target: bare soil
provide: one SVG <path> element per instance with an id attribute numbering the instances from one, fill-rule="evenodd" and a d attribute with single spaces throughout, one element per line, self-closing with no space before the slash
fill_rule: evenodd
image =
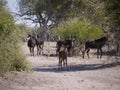
<path id="1" fill-rule="evenodd" d="M 45 45 L 44 50 L 44 54 L 39 56 L 35 55 L 34 57 L 29 55 L 29 50 L 26 43 L 23 43 L 21 44 L 22 50 L 26 56 L 27 60 L 30 64 L 31 67 L 33 71 L 31 72 L 20 72 L 12 71 L 0 76 L 0 90 L 120 90 L 120 58 L 118 57 L 110 56 L 112 57 L 106 56 L 104 55 L 102 59 L 98 59 L 97 60 L 96 55 L 90 54 L 90 58 L 89 60 L 86 56 L 83 60 L 80 56 L 68 57 L 68 66 L 69 70 L 64 70 L 64 69 L 60 71 L 57 69 L 58 61 L 58 57 L 54 56 L 55 50 L 55 43 L 53 42 L 49 42 L 51 43 L 46 42 Z M 49 58 L 48 56 L 49 53 Z"/>

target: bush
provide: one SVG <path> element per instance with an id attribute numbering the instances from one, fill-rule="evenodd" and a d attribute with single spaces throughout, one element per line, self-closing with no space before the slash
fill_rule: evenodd
<path id="1" fill-rule="evenodd" d="M 66 38 L 69 38 L 74 36 L 75 37 L 79 40 L 87 40 L 93 38 L 97 38 L 103 36 L 103 32 L 100 27 L 94 25 L 88 22 L 83 22 L 81 21 L 77 18 L 73 19 L 71 19 L 67 21 L 61 23 L 58 27 L 53 29 L 52 32 L 55 34 L 53 35 L 62 36 Z"/>
<path id="2" fill-rule="evenodd" d="M 16 35 L 11 33 L 11 35 L 3 41 L 2 42 L 0 45 L 0 63 L 1 61 L 0 66 L 0 73 L 3 73 L 9 71 L 18 70 L 16 71 L 24 70 L 22 71 L 27 70 L 28 71 L 29 70 L 29 66 L 26 60 L 25 61 L 25 57 L 20 53 L 20 50 L 18 46 L 18 43 L 17 39 L 18 39 Z"/>
<path id="3" fill-rule="evenodd" d="M 0 73 L 4 73 L 4 72 L 16 70 L 20 71 L 21 70 L 29 70 L 29 64 L 28 66 L 26 59 L 25 61 L 25 57 L 21 54 L 18 46 L 19 42 L 18 34 L 16 30 L 15 29 L 13 18 L 10 14 L 6 9 L 3 8 L 5 7 L 0 7 Z"/>

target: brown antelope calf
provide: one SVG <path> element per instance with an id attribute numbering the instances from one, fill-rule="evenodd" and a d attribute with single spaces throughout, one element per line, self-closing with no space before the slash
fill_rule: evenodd
<path id="1" fill-rule="evenodd" d="M 63 45 L 60 47 L 58 48 L 60 48 L 58 52 L 57 50 L 59 58 L 58 66 L 58 69 L 62 69 L 62 64 L 63 62 L 63 66 L 67 69 L 67 48 Z"/>

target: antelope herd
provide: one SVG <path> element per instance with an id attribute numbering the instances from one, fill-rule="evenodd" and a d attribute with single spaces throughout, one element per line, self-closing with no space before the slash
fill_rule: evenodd
<path id="1" fill-rule="evenodd" d="M 73 49 L 73 45 L 74 39 L 70 39 L 64 40 L 64 38 L 62 38 L 57 41 L 56 42 L 56 54 L 59 58 L 58 67 L 58 69 L 62 69 L 62 67 L 63 65 L 66 69 L 67 67 L 67 57 L 72 55 L 71 54 L 71 52 L 70 54 L 72 47 Z M 97 49 L 97 58 L 99 58 L 99 54 L 100 54 L 100 58 L 102 58 L 102 52 L 103 54 L 102 48 L 105 44 L 107 40 L 107 38 L 105 37 L 101 37 L 103 38 L 96 39 L 92 41 L 86 41 L 84 44 L 84 50 L 82 52 L 82 58 L 84 59 L 85 54 L 86 52 L 89 59 L 89 53 L 90 49 Z M 34 49 L 36 45 L 37 48 L 37 55 L 39 55 L 43 53 L 44 42 L 39 36 L 38 34 L 36 37 L 31 36 L 33 35 L 28 35 L 28 39 L 29 37 L 28 41 L 27 45 L 28 45 L 30 52 L 30 54 L 34 56 Z"/>
<path id="2" fill-rule="evenodd" d="M 34 56 L 34 49 L 36 45 L 37 47 L 37 55 L 41 54 L 43 51 L 44 42 L 39 36 L 38 34 L 37 37 L 30 35 L 28 35 L 28 39 L 29 37 L 28 41 L 27 45 L 28 45 L 30 52 L 30 54 Z"/>

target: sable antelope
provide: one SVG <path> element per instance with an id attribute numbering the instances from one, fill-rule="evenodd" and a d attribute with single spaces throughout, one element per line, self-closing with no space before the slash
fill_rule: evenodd
<path id="1" fill-rule="evenodd" d="M 28 35 L 28 37 L 29 39 L 27 44 L 29 48 L 30 52 L 30 54 L 34 56 L 34 48 L 36 44 L 36 42 L 35 38 L 30 35 Z"/>
<path id="2" fill-rule="evenodd" d="M 44 53 L 43 52 L 44 40 L 43 42 L 42 38 L 38 37 L 40 36 L 38 34 L 36 39 L 37 51 L 37 55 Z"/>
<path id="3" fill-rule="evenodd" d="M 68 56 L 70 56 L 70 52 L 72 48 L 72 45 L 73 41 L 69 39 L 67 40 L 62 39 L 58 41 L 57 42 L 57 46 L 56 44 L 57 48 L 57 50 L 58 52 L 60 48 L 63 44 L 67 49 Z"/>
<path id="4" fill-rule="evenodd" d="M 72 54 L 70 53 L 72 48 L 73 44 L 72 45 L 73 41 L 69 39 L 64 41 L 64 45 L 65 45 L 67 49 L 68 55 L 69 56 Z"/>
<path id="5" fill-rule="evenodd" d="M 90 49 L 97 49 L 97 58 L 99 58 L 99 52 L 100 54 L 100 58 L 102 58 L 102 55 L 103 51 L 102 53 L 102 48 L 107 40 L 107 38 L 105 37 L 104 37 L 91 41 L 89 41 L 85 42 L 85 50 L 81 53 L 83 53 L 83 59 L 86 51 L 88 57 L 89 59 L 89 53 Z"/>

